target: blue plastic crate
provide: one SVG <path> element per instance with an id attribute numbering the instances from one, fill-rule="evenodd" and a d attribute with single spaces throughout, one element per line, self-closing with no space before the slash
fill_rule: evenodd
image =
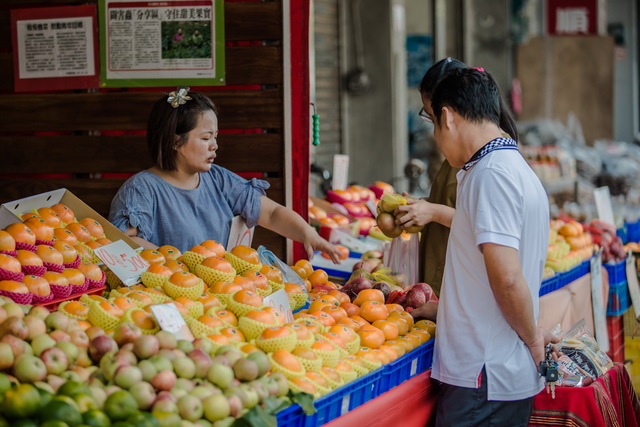
<path id="1" fill-rule="evenodd" d="M 625 313 L 630 306 L 631 301 L 627 283 L 625 279 L 624 281 L 610 285 L 609 290 L 607 307 L 606 316 L 617 316 Z"/>
<path id="2" fill-rule="evenodd" d="M 629 243 L 628 242 L 628 236 L 626 226 L 626 222 L 625 225 L 622 227 L 617 229 L 616 231 L 616 235 L 622 240 L 623 244 Z"/>
<path id="3" fill-rule="evenodd" d="M 637 221 L 632 223 L 625 223 L 627 238 L 627 242 L 640 242 L 640 220 Z"/>
<path id="4" fill-rule="evenodd" d="M 392 362 L 384 366 L 380 380 L 378 391 L 381 394 L 397 386 L 407 380 L 427 370 L 431 367 L 433 355 L 434 339 L 432 339 Z"/>
<path id="5" fill-rule="evenodd" d="M 607 271 L 608 275 L 608 281 L 611 287 L 614 284 L 618 284 L 622 282 L 627 280 L 626 275 L 626 259 L 616 264 L 603 264 L 603 265 Z"/>
<path id="6" fill-rule="evenodd" d="M 558 289 L 558 283 L 560 275 L 557 273 L 545 279 L 542 282 L 539 293 L 539 296 L 542 296 L 554 291 L 554 290 Z"/>
<path id="7" fill-rule="evenodd" d="M 300 406 L 296 404 L 290 406 L 277 413 L 277 422 L 279 426 L 296 427 L 316 427 L 327 423 L 343 415 L 349 411 L 371 400 L 379 395 L 378 388 L 379 382 L 384 368 L 380 368 L 341 387 L 313 402 L 317 412 L 311 415 L 305 415 Z"/>

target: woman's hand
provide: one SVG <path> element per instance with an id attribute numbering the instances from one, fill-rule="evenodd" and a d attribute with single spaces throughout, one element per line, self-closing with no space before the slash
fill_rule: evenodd
<path id="1" fill-rule="evenodd" d="M 334 264 L 339 264 L 341 252 L 337 247 L 318 235 L 314 228 L 309 227 L 311 230 L 302 242 L 309 258 L 312 259 L 316 250 L 326 253 L 330 258 Z"/>

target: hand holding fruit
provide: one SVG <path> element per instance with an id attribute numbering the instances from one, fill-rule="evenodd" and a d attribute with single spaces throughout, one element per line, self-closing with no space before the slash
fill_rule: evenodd
<path id="1" fill-rule="evenodd" d="M 405 216 L 400 208 L 405 208 L 410 203 L 416 202 L 416 200 L 407 195 L 393 194 L 384 194 L 377 206 L 378 214 L 376 218 L 376 222 L 380 230 L 388 237 L 394 238 L 399 236 L 402 233 L 403 229 L 410 233 L 416 233 L 420 231 L 424 225 L 414 225 L 412 224 L 401 227 L 406 221 L 413 222 L 413 217 L 407 220 L 399 221 L 398 215 Z"/>
<path id="2" fill-rule="evenodd" d="M 406 205 L 402 205 L 396 208 L 394 215 L 396 219 L 396 223 L 404 230 L 410 233 L 414 233 L 420 231 L 427 224 L 434 221 L 436 213 L 435 205 L 426 201 L 426 200 L 407 197 L 406 200 Z"/>

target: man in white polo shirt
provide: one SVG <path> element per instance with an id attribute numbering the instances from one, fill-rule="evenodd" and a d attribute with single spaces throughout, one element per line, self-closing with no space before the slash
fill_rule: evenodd
<path id="1" fill-rule="evenodd" d="M 432 377 L 442 382 L 436 420 L 437 426 L 527 426 L 534 396 L 544 388 L 538 367 L 544 356 L 545 344 L 554 339 L 547 332 L 537 328 L 538 296 L 547 249 L 549 230 L 549 213 L 548 198 L 539 180 L 519 152 L 515 140 L 504 137 L 499 125 L 500 111 L 500 91 L 491 75 L 480 69 L 460 69 L 449 72 L 435 88 L 431 100 L 435 140 L 452 167 L 459 168 L 456 210 L 452 221 L 437 319 L 438 331 L 435 347 Z"/>

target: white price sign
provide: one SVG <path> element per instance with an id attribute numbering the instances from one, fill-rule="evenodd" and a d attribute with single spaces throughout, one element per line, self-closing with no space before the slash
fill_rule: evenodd
<path id="1" fill-rule="evenodd" d="M 337 154 L 338 155 L 334 155 L 333 169 L 332 190 L 345 190 L 347 187 L 348 178 L 349 156 Z"/>
<path id="2" fill-rule="evenodd" d="M 263 301 L 265 305 L 273 307 L 281 311 L 285 316 L 287 322 L 293 322 L 294 320 L 292 311 L 289 302 L 287 294 L 283 289 L 281 289 L 264 298 Z"/>
<path id="3" fill-rule="evenodd" d="M 601 253 L 599 250 L 596 255 L 597 256 L 592 257 L 590 263 L 591 280 L 592 304 L 594 320 L 595 336 L 598 343 L 605 352 L 609 350 L 609 342 L 608 333 L 606 325 L 606 308 L 603 294 L 602 271 L 602 260 Z"/>
<path id="4" fill-rule="evenodd" d="M 612 208 L 611 197 L 610 192 L 608 187 L 601 187 L 593 190 L 597 213 L 600 220 L 611 225 L 615 225 L 615 221 Z"/>
<path id="5" fill-rule="evenodd" d="M 151 306 L 151 310 L 157 321 L 161 329 L 167 331 L 171 332 L 175 335 L 177 339 L 181 339 L 193 341 L 194 337 L 192 333 L 175 304 L 171 302 L 172 303 L 156 304 Z"/>
<path id="6" fill-rule="evenodd" d="M 239 216 L 235 216 L 231 222 L 230 230 L 226 250 L 229 251 L 239 245 L 251 246 L 254 228 L 247 228 L 245 221 Z"/>
<path id="7" fill-rule="evenodd" d="M 130 286 L 139 282 L 141 274 L 149 268 L 149 263 L 136 252 L 127 244 L 122 239 L 115 242 L 95 249 L 94 253 L 126 286 Z"/>

